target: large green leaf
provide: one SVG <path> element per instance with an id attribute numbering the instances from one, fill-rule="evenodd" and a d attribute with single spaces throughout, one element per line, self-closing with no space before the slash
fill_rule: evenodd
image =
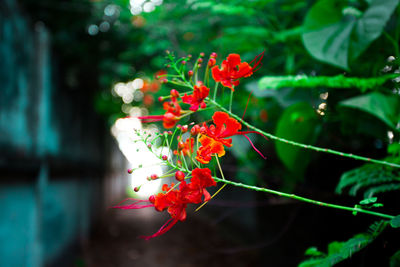
<path id="1" fill-rule="evenodd" d="M 349 61 L 353 60 L 359 56 L 370 44 L 373 41 L 380 36 L 386 24 L 398 3 L 400 0 L 370 0 L 368 8 L 363 12 L 348 6 L 347 1 L 339 0 L 320 0 L 310 10 L 306 16 L 304 23 L 304 32 L 302 35 L 303 43 L 310 54 L 317 59 L 344 69 L 348 69 Z"/>
<path id="2" fill-rule="evenodd" d="M 381 120 L 390 127 L 395 130 L 397 125 L 400 121 L 400 97 L 396 95 L 387 95 L 377 92 L 367 94 L 356 97 L 342 101 L 338 104 L 341 106 L 358 109 L 368 113 L 376 117 Z"/>
<path id="3" fill-rule="evenodd" d="M 318 117 L 313 109 L 309 104 L 301 102 L 293 105 L 286 109 L 280 118 L 276 130 L 276 135 L 279 137 L 298 142 L 308 144 L 312 143 L 316 135 L 318 123 Z M 302 176 L 309 162 L 309 152 L 310 151 L 281 142 L 276 142 L 276 150 L 280 159 L 288 169 L 298 177 Z"/>

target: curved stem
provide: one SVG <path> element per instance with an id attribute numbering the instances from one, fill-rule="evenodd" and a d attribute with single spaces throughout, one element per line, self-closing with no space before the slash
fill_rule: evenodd
<path id="1" fill-rule="evenodd" d="M 400 168 L 400 164 L 393 163 L 381 160 L 378 160 L 360 156 L 342 152 L 330 149 L 313 146 L 300 143 L 289 140 L 282 138 L 276 136 L 261 130 L 250 124 L 245 121 L 241 118 L 226 109 L 220 105 L 215 101 L 209 98 L 207 100 L 223 111 L 227 113 L 234 118 L 250 129 L 254 130 L 254 131 L 263 135 L 271 139 L 307 149 L 313 150 L 315 151 L 328 153 L 363 161 L 384 165 L 397 168 Z"/>
<path id="2" fill-rule="evenodd" d="M 380 217 L 388 219 L 392 219 L 396 217 L 391 215 L 371 211 L 369 210 L 365 210 L 361 208 L 354 207 L 350 207 L 339 205 L 322 202 L 311 199 L 298 196 L 294 194 L 290 194 L 265 188 L 258 187 L 244 184 L 223 179 L 217 177 L 213 177 L 217 182 L 221 182 L 227 184 L 252 190 L 268 193 L 280 196 L 297 200 L 309 203 L 320 206 L 338 209 L 354 212 L 358 212 Z"/>

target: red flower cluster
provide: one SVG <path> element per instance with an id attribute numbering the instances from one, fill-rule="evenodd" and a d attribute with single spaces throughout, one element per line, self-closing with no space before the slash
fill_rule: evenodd
<path id="1" fill-rule="evenodd" d="M 233 86 L 239 85 L 239 79 L 244 77 L 248 77 L 252 75 L 254 71 L 256 71 L 257 66 L 260 64 L 264 54 L 264 51 L 250 62 L 255 64 L 251 67 L 250 64 L 246 62 L 241 62 L 240 55 L 236 54 L 229 54 L 226 60 L 223 61 L 221 65 L 221 69 L 217 66 L 212 67 L 212 76 L 216 82 L 221 82 L 223 86 L 231 88 L 234 92 Z"/>
<path id="2" fill-rule="evenodd" d="M 171 217 L 157 232 L 150 236 L 142 236 L 147 240 L 159 236 L 165 233 L 179 221 L 184 221 L 187 215 L 186 210 L 188 204 L 198 204 L 209 201 L 211 197 L 206 188 L 216 185 L 209 168 L 196 168 L 190 172 L 186 167 L 186 175 L 182 170 L 176 171 L 175 176 L 180 185 L 163 185 L 162 192 L 150 197 L 148 201 L 138 200 L 132 204 L 115 206 L 114 208 L 129 209 L 139 209 L 153 206 L 159 212 L 167 210 Z M 212 117 L 213 123 L 208 125 L 204 122 L 202 126 L 195 124 L 190 131 L 191 136 L 187 138 L 183 135 L 188 132 L 188 125 L 176 126 L 180 131 L 178 135 L 178 145 L 173 154 L 183 156 L 176 159 L 176 165 L 181 167 L 186 155 L 190 157 L 196 153 L 196 160 L 203 164 L 208 164 L 214 155 L 221 157 L 225 154 L 225 147 L 232 147 L 232 135 L 244 135 L 256 151 L 265 158 L 254 146 L 247 134 L 257 132 L 251 131 L 241 131 L 242 125 L 239 121 L 224 112 L 216 111 Z M 193 91 L 189 96 L 186 92 L 180 99 L 179 91 L 171 89 L 169 100 L 163 103 L 164 115 L 138 117 L 144 122 L 162 121 L 165 128 L 171 128 L 175 126 L 178 120 L 202 108 L 206 108 L 206 99 L 209 95 L 210 89 L 197 80 L 197 74 L 194 79 L 190 78 L 189 82 L 183 79 L 183 85 L 193 87 Z M 240 56 L 236 54 L 231 54 L 222 62 L 221 67 L 215 66 L 217 54 L 213 53 L 210 57 L 206 72 L 211 68 L 212 75 L 216 83 L 220 82 L 225 86 L 234 90 L 234 86 L 239 85 L 239 78 L 251 76 L 263 58 L 263 53 L 256 57 L 251 63 L 241 62 Z M 194 137 L 200 133 L 199 141 L 202 145 L 194 153 Z M 194 70 L 195 72 L 203 60 L 204 54 L 203 52 L 196 62 L 197 66 Z M 189 110 L 182 110 L 180 103 L 190 104 Z M 163 154 L 162 159 L 171 165 L 174 159 L 169 160 L 167 156 Z M 148 181 L 161 178 L 153 174 Z M 189 77 L 193 77 L 193 71 L 188 72 Z M 186 61 L 177 61 L 186 66 Z M 167 81 L 163 75 L 162 81 Z M 158 99 L 163 102 L 163 96 Z M 186 181 L 189 177 L 191 182 Z M 151 144 L 147 144 L 150 149 Z"/>
<path id="3" fill-rule="evenodd" d="M 198 204 L 202 202 L 202 197 L 204 196 L 203 201 L 207 201 L 210 199 L 210 195 L 206 188 L 211 186 L 215 186 L 217 184 L 211 175 L 211 170 L 207 168 L 202 169 L 197 168 L 192 171 L 192 177 L 190 183 L 186 183 L 186 181 L 182 181 L 179 186 L 179 189 L 173 189 L 174 184 L 169 185 L 164 184 L 162 189 L 166 193 L 160 193 L 154 196 L 150 196 L 149 201 L 137 200 L 133 204 L 121 206 L 116 206 L 113 208 L 128 209 L 139 209 L 149 207 L 154 207 L 158 211 L 162 211 L 167 210 L 171 217 L 156 233 L 150 236 L 142 236 L 142 238 L 147 240 L 161 235 L 168 231 L 174 225 L 179 221 L 184 221 L 186 218 L 186 210 L 187 204 Z M 145 202 L 149 202 L 152 204 L 140 205 L 140 204 Z"/>
<path id="4" fill-rule="evenodd" d="M 182 113 L 182 109 L 179 104 L 179 94 L 176 89 L 171 89 L 171 100 L 163 103 L 163 107 L 166 111 L 164 115 L 158 115 L 142 116 L 138 117 L 144 123 L 148 123 L 160 121 L 163 121 L 163 125 L 165 129 L 173 128 L 179 120 Z M 203 85 L 194 85 L 194 90 L 192 95 L 185 94 L 182 98 L 182 102 L 192 105 L 188 108 L 192 111 L 196 111 L 200 108 L 206 108 L 205 98 L 209 95 L 209 88 Z"/>

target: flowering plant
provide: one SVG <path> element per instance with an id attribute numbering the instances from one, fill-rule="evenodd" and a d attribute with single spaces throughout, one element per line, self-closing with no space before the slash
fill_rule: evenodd
<path id="1" fill-rule="evenodd" d="M 186 210 L 189 204 L 200 204 L 199 209 L 214 197 L 228 184 L 254 190 L 277 195 L 322 206 L 350 211 L 354 214 L 363 213 L 391 220 L 393 224 L 398 225 L 399 217 L 381 213 L 370 210 L 371 206 L 363 206 L 357 205 L 350 207 L 326 203 L 270 189 L 243 184 L 225 178 L 219 159 L 226 154 L 226 150 L 233 146 L 232 136 L 243 136 L 262 159 L 266 159 L 262 152 L 256 148 L 247 134 L 254 133 L 266 138 L 304 148 L 398 168 L 399 164 L 348 154 L 334 150 L 307 145 L 284 139 L 263 131 L 248 123 L 239 117 L 232 112 L 232 103 L 236 86 L 240 85 L 241 79 L 249 77 L 260 67 L 264 53 L 258 54 L 251 63 L 243 62 L 239 54 L 231 54 L 218 66 L 216 53 L 212 53 L 208 59 L 204 72 L 204 80 L 199 79 L 201 68 L 206 57 L 202 52 L 195 61 L 192 69 L 187 70 L 188 62 L 192 59 L 191 55 L 178 59 L 171 53 L 167 51 L 168 65 L 175 73 L 159 75 L 162 83 L 171 83 L 178 88 L 171 90 L 169 96 L 160 97 L 158 101 L 163 102 L 164 114 L 137 117 L 144 123 L 161 121 L 165 129 L 175 129 L 153 135 L 136 131 L 136 133 L 147 146 L 170 170 L 160 177 L 154 174 L 148 177 L 148 181 L 174 176 L 177 182 L 163 185 L 161 193 L 150 196 L 148 200 L 127 199 L 113 208 L 128 209 L 139 209 L 153 207 L 159 212 L 167 210 L 171 217 L 157 232 L 149 236 L 142 236 L 147 240 L 164 234 L 179 221 L 184 221 L 187 215 Z M 216 109 L 210 120 L 199 122 L 192 121 L 187 125 L 179 125 L 179 121 L 197 112 L 211 109 Z M 230 89 L 230 95 L 228 108 L 223 107 L 217 100 L 220 85 Z M 174 155 L 157 154 L 153 147 L 161 142 L 162 146 L 167 145 Z M 212 195 L 208 192 L 208 188 L 216 186 L 217 182 L 224 184 Z M 219 174 L 213 173 L 208 165 L 212 162 L 218 165 Z M 124 203 L 131 200 L 135 201 L 129 205 Z M 214 82 L 214 90 L 209 88 Z M 136 187 L 134 191 L 139 191 L 141 187 Z M 249 128 L 244 132 L 243 127 Z"/>

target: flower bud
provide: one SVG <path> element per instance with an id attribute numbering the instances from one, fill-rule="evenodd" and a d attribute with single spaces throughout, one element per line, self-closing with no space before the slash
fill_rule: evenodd
<path id="1" fill-rule="evenodd" d="M 150 202 L 154 204 L 155 200 L 155 196 L 153 195 L 152 194 L 149 198 L 149 202 Z"/>
<path id="2" fill-rule="evenodd" d="M 167 160 L 169 158 L 165 155 L 163 155 L 162 158 L 163 160 Z"/>
<path id="3" fill-rule="evenodd" d="M 202 126 L 200 129 L 200 133 L 202 134 L 206 134 L 207 132 L 207 131 L 206 127 Z"/>
<path id="4" fill-rule="evenodd" d="M 175 176 L 176 180 L 181 181 L 183 181 L 185 177 L 185 174 L 181 171 L 177 171 L 175 174 Z"/>
<path id="5" fill-rule="evenodd" d="M 137 192 L 140 190 L 140 187 L 134 187 L 134 191 Z"/>
<path id="6" fill-rule="evenodd" d="M 188 125 L 184 125 L 181 127 L 182 133 L 186 133 L 188 130 Z"/>
<path id="7" fill-rule="evenodd" d="M 182 65 L 186 65 L 187 62 L 186 61 L 182 61 L 181 63 Z"/>
<path id="8" fill-rule="evenodd" d="M 191 130 L 191 135 L 194 136 L 198 134 L 199 134 L 200 130 L 200 126 L 198 125 L 194 125 Z"/>
<path id="9" fill-rule="evenodd" d="M 133 173 L 133 169 L 129 169 L 127 170 L 128 174 L 132 174 Z"/>
<path id="10" fill-rule="evenodd" d="M 161 95 L 159 98 L 158 96 L 158 101 L 161 102 L 163 101 L 163 97 Z"/>
<path id="11" fill-rule="evenodd" d="M 216 58 L 217 57 L 217 53 L 213 52 L 212 52 L 210 56 L 212 58 Z"/>
<path id="12" fill-rule="evenodd" d="M 185 148 L 185 146 L 183 142 L 181 141 L 179 141 L 178 144 L 178 149 L 181 150 Z"/>
<path id="13" fill-rule="evenodd" d="M 151 180 L 155 180 L 159 178 L 157 174 L 153 174 L 150 176 Z"/>
<path id="14" fill-rule="evenodd" d="M 211 67 L 215 65 L 216 64 L 216 60 L 214 58 L 210 58 L 208 62 L 208 67 Z"/>
<path id="15" fill-rule="evenodd" d="M 200 57 L 198 60 L 198 63 L 202 63 L 203 61 L 202 57 L 201 59 Z"/>
<path id="16" fill-rule="evenodd" d="M 172 89 L 170 92 L 171 96 L 177 98 L 179 97 L 179 93 L 176 89 Z"/>
<path id="17" fill-rule="evenodd" d="M 201 52 L 200 55 L 200 57 L 204 57 L 205 53 L 203 52 Z"/>
<path id="18" fill-rule="evenodd" d="M 188 76 L 191 77 L 192 77 L 194 73 L 193 70 L 189 70 L 188 72 Z"/>

